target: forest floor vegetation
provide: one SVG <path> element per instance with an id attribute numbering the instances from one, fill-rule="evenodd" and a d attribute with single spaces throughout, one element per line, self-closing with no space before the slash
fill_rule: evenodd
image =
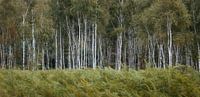
<path id="1" fill-rule="evenodd" d="M 190 68 L 175 67 L 177 68 L 163 69 L 149 69 L 137 71 L 133 70 L 126 71 L 128 70 L 117 71 L 112 69 L 96 70 L 57 70 L 35 71 L 8 70 L 0 70 L 0 97 L 200 97 L 200 73 Z"/>

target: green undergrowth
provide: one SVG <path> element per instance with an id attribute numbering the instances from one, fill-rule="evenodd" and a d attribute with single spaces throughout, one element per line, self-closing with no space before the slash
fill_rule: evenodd
<path id="1" fill-rule="evenodd" d="M 189 68 L 184 69 L 180 68 L 175 68 L 171 69 L 150 69 L 138 71 L 133 70 L 125 71 L 116 71 L 111 69 L 97 70 L 72 70 L 58 71 L 54 70 L 46 71 L 31 71 L 9 70 L 0 70 L 0 97 L 200 97 L 200 74 L 197 72 Z"/>

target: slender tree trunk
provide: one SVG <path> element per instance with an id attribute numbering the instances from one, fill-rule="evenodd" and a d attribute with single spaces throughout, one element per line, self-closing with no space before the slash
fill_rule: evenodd
<path id="1" fill-rule="evenodd" d="M 67 20 L 66 24 L 67 22 L 68 35 L 68 69 L 71 69 L 72 67 L 71 59 L 72 57 L 71 58 L 72 53 L 71 55 L 72 51 L 71 48 L 72 50 L 72 44 L 71 31 L 71 27 L 70 29 L 68 18 L 66 16 L 66 22 Z"/>
<path id="2" fill-rule="evenodd" d="M 123 56 L 123 65 L 127 65 L 126 58 L 127 60 L 127 44 L 124 43 L 124 47 Z"/>
<path id="3" fill-rule="evenodd" d="M 158 67 L 161 68 L 162 64 L 162 45 L 160 43 L 159 48 L 159 62 Z"/>
<path id="4" fill-rule="evenodd" d="M 2 45 L 2 56 L 3 54 L 2 59 L 2 69 L 5 69 L 5 63 L 6 65 L 5 58 L 5 47 L 6 46 Z"/>
<path id="5" fill-rule="evenodd" d="M 95 60 L 94 57 L 95 59 L 94 51 L 95 53 L 94 48 L 95 38 L 95 34 L 94 34 L 96 32 L 94 31 L 93 30 L 94 33 L 93 32 L 92 35 L 92 68 L 96 68 L 95 64 L 96 66 L 95 61 Z M 93 27 L 94 29 L 94 24 Z"/>
<path id="6" fill-rule="evenodd" d="M 186 65 L 190 66 L 190 51 L 188 47 L 186 47 L 186 53 L 185 51 L 186 55 L 185 53 L 186 57 Z"/>
<path id="7" fill-rule="evenodd" d="M 112 50 L 110 46 L 108 46 L 107 49 L 107 64 L 110 65 L 111 65 L 112 61 L 111 62 L 112 56 Z M 108 42 L 107 44 L 109 44 Z"/>
<path id="8" fill-rule="evenodd" d="M 132 64 L 134 69 L 137 69 L 137 52 L 138 54 L 137 49 L 137 39 L 135 38 L 133 38 L 133 56 L 134 60 L 133 58 L 133 64 Z"/>
<path id="9" fill-rule="evenodd" d="M 92 59 L 93 61 L 93 69 L 97 68 L 96 67 L 97 62 L 96 61 L 97 57 L 96 59 L 97 56 L 96 55 L 97 46 L 96 48 L 97 45 L 95 44 L 97 44 L 96 39 L 97 41 L 96 37 L 97 39 L 97 23 L 95 21 L 94 25 L 94 29 L 93 38 L 92 45 L 92 49 L 93 55 L 92 53 L 93 57 Z"/>
<path id="10" fill-rule="evenodd" d="M 0 44 L 0 49 L 1 47 L 0 51 L 1 57 L 0 56 L 0 61 L 1 63 L 0 64 L 2 69 L 3 65 L 2 67 L 3 63 L 3 52 L 2 45 L 4 44 Z"/>
<path id="11" fill-rule="evenodd" d="M 177 45 L 176 50 L 176 63 L 175 61 L 176 64 L 174 65 L 178 65 L 179 63 L 179 47 Z"/>
<path id="12" fill-rule="evenodd" d="M 84 50 L 83 54 L 84 52 L 83 57 L 83 65 L 85 69 L 86 66 L 86 58 L 87 60 L 86 54 L 87 48 L 86 50 L 87 46 L 86 47 L 87 43 L 87 20 L 88 19 L 84 18 L 84 27 L 85 25 L 84 32 L 84 48 L 83 46 Z"/>
<path id="13" fill-rule="evenodd" d="M 119 32 L 121 33 L 118 33 L 117 38 L 116 45 L 117 43 L 116 48 L 116 53 L 115 68 L 117 70 L 121 70 L 121 63 L 122 49 L 122 38 L 123 32 Z M 123 17 L 122 10 L 121 11 L 120 9 L 118 18 L 119 26 L 119 27 L 123 28 L 123 23 L 122 25 L 123 21 Z M 124 4 L 123 5 L 124 1 L 124 0 L 119 0 L 120 6 L 121 8 Z"/>
<path id="14" fill-rule="evenodd" d="M 13 53 L 12 51 L 13 59 L 13 69 L 16 69 L 16 63 L 17 65 L 16 60 L 16 52 L 14 51 L 18 50 L 16 48 L 16 44 L 14 44 L 13 47 Z"/>
<path id="15" fill-rule="evenodd" d="M 10 44 L 9 49 L 9 56 L 8 57 L 9 63 L 8 66 L 9 64 L 9 69 L 13 68 L 12 67 L 13 60 L 12 47 L 12 46 Z"/>
<path id="16" fill-rule="evenodd" d="M 132 33 L 130 30 L 129 32 L 128 39 L 129 37 L 128 42 L 128 62 L 129 68 L 133 68 L 132 67 L 134 63 L 134 59 L 133 56 L 134 58 L 133 53 L 133 49 L 134 51 L 133 46 L 133 38 L 132 40 L 133 36 L 132 38 Z"/>
<path id="17" fill-rule="evenodd" d="M 57 40 L 58 36 L 57 29 L 55 32 L 55 68 L 57 71 L 58 67 L 58 38 Z"/>
<path id="18" fill-rule="evenodd" d="M 62 69 L 63 65 L 62 57 L 63 59 L 62 54 L 63 56 L 62 47 L 62 33 L 61 24 L 59 28 L 60 28 L 60 32 L 59 30 L 60 34 L 59 32 L 60 35 L 59 40 L 60 38 L 59 42 L 60 42 L 59 46 L 60 44 L 60 55 L 59 62 L 60 60 L 59 65 L 59 69 L 63 70 Z"/>
<path id="19" fill-rule="evenodd" d="M 77 46 L 78 44 L 77 49 L 77 61 L 78 69 L 80 69 L 80 64 L 81 66 L 80 59 L 80 52 L 81 38 L 81 21 L 79 15 L 78 18 L 78 42 Z"/>
<path id="20" fill-rule="evenodd" d="M 140 59 L 142 47 L 141 46 L 137 46 L 136 50 L 137 58 L 137 63 L 136 70 L 139 70 L 140 68 L 141 63 Z"/>
<path id="21" fill-rule="evenodd" d="M 47 61 L 46 59 L 47 63 L 47 70 L 51 69 L 50 68 L 49 60 L 50 62 L 49 58 L 49 54 L 48 45 L 47 46 L 46 55 L 47 53 L 46 57 L 47 55 Z"/>
<path id="22" fill-rule="evenodd" d="M 198 43 L 198 60 L 199 72 L 200 70 L 200 45 Z"/>
<path id="23" fill-rule="evenodd" d="M 27 57 L 28 63 L 27 61 L 28 65 L 28 70 L 30 70 L 34 67 L 32 63 L 32 57 L 31 57 L 33 52 L 31 52 L 31 43 L 28 43 L 28 59 Z"/>
<path id="24" fill-rule="evenodd" d="M 32 16 L 32 44 L 33 52 L 32 50 L 33 54 L 32 57 L 33 55 L 33 62 L 32 63 L 34 67 L 33 66 L 33 70 L 36 70 L 36 47 L 35 34 L 35 20 L 33 16 Z M 32 10 L 32 15 L 33 15 L 33 11 Z"/>
<path id="25" fill-rule="evenodd" d="M 36 66 L 38 67 L 38 65 L 41 65 L 42 68 L 42 63 L 41 63 L 43 60 L 40 55 L 40 47 L 38 45 L 37 49 L 38 47 L 37 51 L 36 62 L 37 65 Z M 37 68 L 35 68 L 37 69 L 39 68 Z M 41 51 L 42 51 L 42 50 L 41 49 Z"/>
<path id="26" fill-rule="evenodd" d="M 148 64 L 152 64 L 152 50 L 151 47 L 152 49 L 151 44 L 151 40 L 149 38 L 148 51 Z"/>
<path id="27" fill-rule="evenodd" d="M 117 48 L 117 52 L 116 55 L 117 53 L 116 58 L 115 69 L 118 70 L 122 69 L 121 68 L 121 60 L 122 50 L 121 52 L 122 48 L 122 32 L 120 33 L 118 33 L 117 41 L 116 44 L 117 42 L 116 50 Z"/>
<path id="28" fill-rule="evenodd" d="M 2 63 L 3 59 L 2 61 L 3 56 L 2 49 L 2 44 L 0 44 L 0 55 L 1 53 L 0 58 L 0 63 L 2 69 Z"/>
<path id="29" fill-rule="evenodd" d="M 99 39 L 99 64 L 100 68 L 103 68 L 103 58 L 104 60 L 103 55 L 102 42 L 101 36 Z"/>
<path id="30" fill-rule="evenodd" d="M 165 62 L 165 58 L 164 53 L 163 44 L 160 44 L 159 47 L 159 66 L 157 67 L 161 68 L 165 68 L 166 67 Z"/>
<path id="31" fill-rule="evenodd" d="M 63 43 L 62 50 L 62 68 L 65 69 L 66 69 L 65 64 L 65 48 L 64 43 L 65 45 L 64 40 L 63 38 L 62 41 L 62 45 Z"/>
<path id="32" fill-rule="evenodd" d="M 24 15 L 23 16 L 22 27 L 23 25 L 22 39 L 23 37 L 22 42 L 22 47 L 23 45 L 22 49 L 23 48 L 22 52 L 23 50 L 22 55 L 22 67 L 24 71 L 25 69 L 25 55 L 26 57 L 25 46 L 26 41 L 25 38 L 25 27 L 24 29 L 25 25 L 26 17 L 27 16 L 30 5 L 29 5 Z"/>
<path id="33" fill-rule="evenodd" d="M 75 56 L 76 42 L 74 32 L 74 23 L 72 26 L 72 33 L 71 31 L 72 37 L 72 42 L 73 40 L 72 49 L 72 68 L 75 69 Z"/>
<path id="34" fill-rule="evenodd" d="M 23 27 L 22 38 L 23 38 L 22 41 L 23 48 L 22 57 L 22 67 L 24 71 L 25 69 L 25 34 L 24 29 Z M 22 24 L 24 28 L 25 26 L 25 15 L 23 15 L 23 24 Z"/>
<path id="35" fill-rule="evenodd" d="M 170 18 L 168 16 L 167 19 L 167 27 L 168 41 L 168 47 L 169 61 L 169 67 L 172 67 L 173 63 L 172 58 L 172 44 L 173 46 L 172 41 L 172 22 Z"/>
<path id="36" fill-rule="evenodd" d="M 71 46 L 71 32 L 69 27 L 68 26 L 69 31 L 68 32 L 68 68 L 71 69 L 71 64 L 72 66 L 71 59 L 71 51 L 72 53 Z"/>
<path id="37" fill-rule="evenodd" d="M 44 48 L 42 48 L 42 70 L 45 70 L 45 61 L 44 54 L 45 56 Z"/>

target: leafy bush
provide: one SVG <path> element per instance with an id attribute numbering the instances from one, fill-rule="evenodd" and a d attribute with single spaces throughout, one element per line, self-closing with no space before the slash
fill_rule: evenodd
<path id="1" fill-rule="evenodd" d="M 55 71 L 31 71 L 9 70 L 0 70 L 0 97 L 200 97 L 200 74 L 197 72 L 189 68 L 181 69 L 177 67 L 176 68 L 163 70 L 164 69 L 150 69 L 138 71 L 133 70 L 125 71 L 126 70 L 120 71 L 116 71 L 111 69 L 99 70 L 77 70 Z"/>

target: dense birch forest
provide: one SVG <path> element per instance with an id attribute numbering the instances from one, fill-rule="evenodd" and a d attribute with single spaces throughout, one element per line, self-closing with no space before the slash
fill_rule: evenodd
<path id="1" fill-rule="evenodd" d="M 130 68 L 138 70 L 148 68 L 166 68 L 175 66 L 180 64 L 190 66 L 197 70 L 200 70 L 200 0 L 0 0 L 0 68 L 5 69 L 39 70 L 45 70 L 54 69 L 58 70 L 63 69 L 79 69 L 94 68 L 92 69 L 110 67 L 119 70 L 124 68 L 128 69 Z"/>

